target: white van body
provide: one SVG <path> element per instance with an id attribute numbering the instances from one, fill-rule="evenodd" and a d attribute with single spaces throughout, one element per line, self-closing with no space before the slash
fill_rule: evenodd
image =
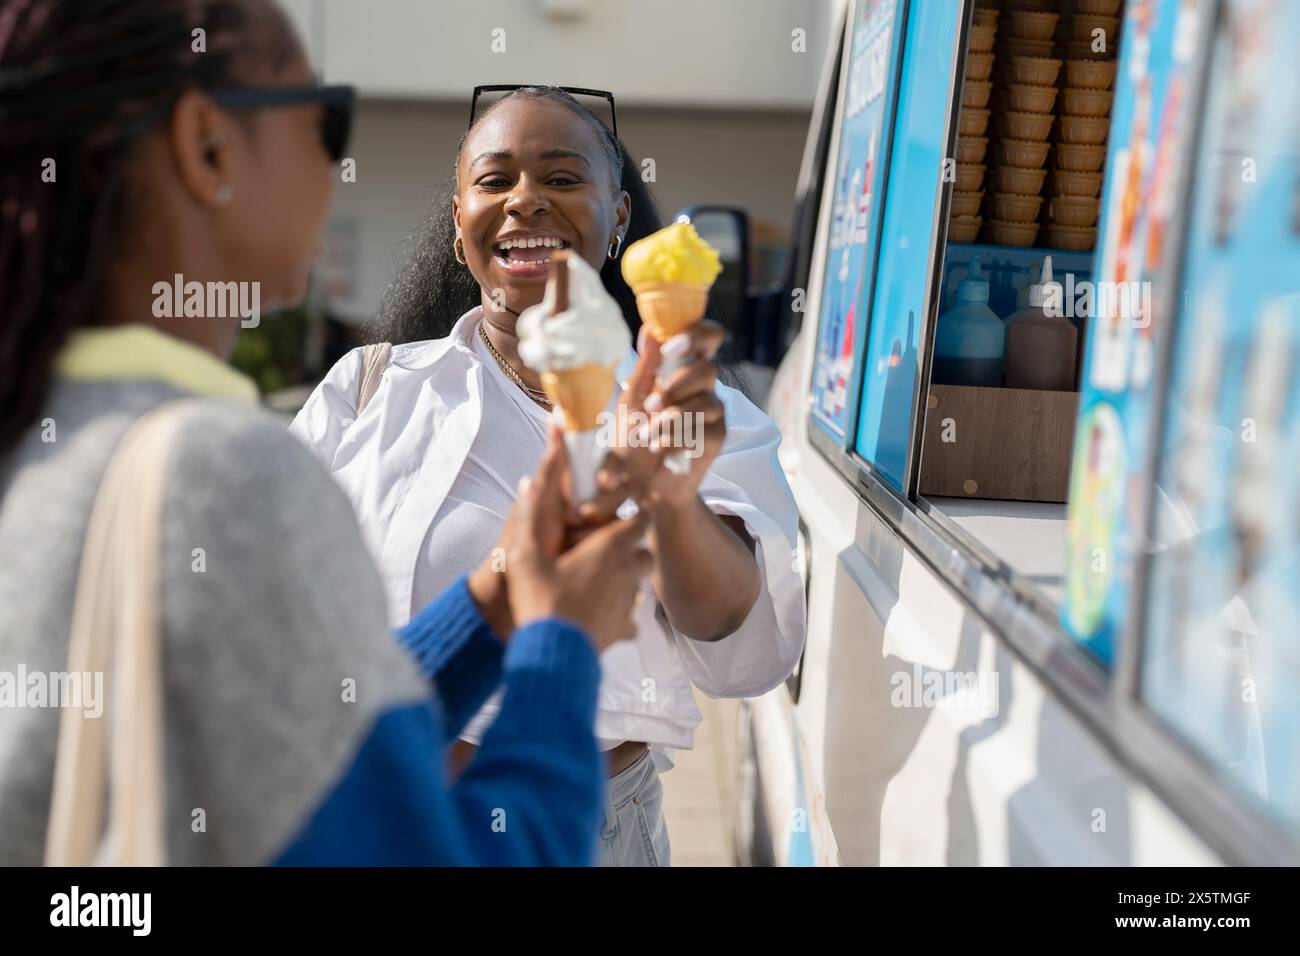
<path id="1" fill-rule="evenodd" d="M 751 764 L 742 774 L 740 821 L 752 821 L 757 799 L 766 833 L 738 832 L 739 847 L 767 844 L 777 865 L 1208 865 L 1220 859 L 1047 688 L 1034 670 L 893 529 L 807 441 L 807 398 L 814 328 L 806 324 L 776 376 L 769 410 L 784 435 L 781 458 L 807 528 L 808 634 L 797 705 L 786 686 L 744 704 L 741 731 Z M 952 675 L 973 672 L 986 678 L 974 693 L 952 693 Z"/>
<path id="2" fill-rule="evenodd" d="M 1260 848 L 1217 829 L 1231 809 L 1205 793 L 1178 761 L 1152 777 L 1149 766 L 1171 747 L 1132 710 L 1121 681 L 1098 682 L 1054 620 L 987 573 L 987 568 L 919 516 L 916 503 L 854 483 L 810 439 L 811 379 L 832 196 L 823 189 L 811 252 L 804 323 L 775 376 L 767 408 L 784 435 L 780 458 L 802 514 L 808 593 L 808 641 L 798 674 L 785 686 L 744 704 L 737 729 L 742 760 L 733 825 L 740 862 L 785 865 L 1214 865 L 1226 862 L 1224 847 L 1237 848 L 1245 859 Z M 814 144 L 818 125 L 843 95 L 830 64 L 814 116 L 801 182 L 832 178 L 824 163 L 837 152 L 834 133 L 820 156 Z M 1047 561 L 1065 563 L 1064 534 Z"/>

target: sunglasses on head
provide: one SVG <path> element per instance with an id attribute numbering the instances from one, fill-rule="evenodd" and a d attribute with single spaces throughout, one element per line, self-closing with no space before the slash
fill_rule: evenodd
<path id="1" fill-rule="evenodd" d="M 232 109 L 252 109 L 320 103 L 324 111 L 320 129 L 321 141 L 332 162 L 340 162 L 345 154 L 351 127 L 355 94 L 354 87 L 343 85 L 300 87 L 249 87 L 231 88 L 209 91 L 207 95 L 217 104 Z"/>
<path id="2" fill-rule="evenodd" d="M 576 98 L 583 97 L 595 97 L 608 103 L 610 119 L 609 127 L 614 136 L 618 136 L 614 96 L 612 92 L 603 90 L 560 86 L 556 87 L 534 84 L 497 84 L 475 86 L 472 95 L 469 123 L 472 127 L 477 115 L 477 104 L 482 94 L 509 93 L 524 89 L 558 89 Z"/>

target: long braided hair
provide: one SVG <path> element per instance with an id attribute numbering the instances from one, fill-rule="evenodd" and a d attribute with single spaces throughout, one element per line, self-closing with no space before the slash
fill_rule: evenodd
<path id="1" fill-rule="evenodd" d="M 472 132 L 491 112 L 510 99 L 533 99 L 556 103 L 575 113 L 595 130 L 612 172 L 611 189 L 615 183 L 631 197 L 630 219 L 624 238 L 624 247 L 658 230 L 663 225 L 656 203 L 635 162 L 622 142 L 584 105 L 562 89 L 540 86 L 514 90 L 485 109 L 460 139 L 450 179 L 435 197 L 427 220 L 408 238 L 409 255 L 401 270 L 386 289 L 377 319 L 365 333 L 373 341 L 407 342 L 444 337 L 462 314 L 481 304 L 481 291 L 467 267 L 456 260 L 452 246 L 455 235 L 450 203 L 456 192 L 456 171 L 464 145 Z M 621 260 L 606 260 L 599 274 L 606 289 L 619 304 L 635 340 L 640 324 L 633 293 L 621 275 Z"/>
<path id="2" fill-rule="evenodd" d="M 227 85 L 255 67 L 274 69 L 288 64 L 299 47 L 280 10 L 265 0 L 0 0 L 0 457 L 7 453 L 37 416 L 48 395 L 54 358 L 72 330 L 96 322 L 94 306 L 106 269 L 118 247 L 129 205 L 127 169 L 137 135 L 166 117 L 183 92 Z"/>

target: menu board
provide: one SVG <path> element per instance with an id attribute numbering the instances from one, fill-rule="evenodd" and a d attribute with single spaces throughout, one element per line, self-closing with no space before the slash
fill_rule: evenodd
<path id="1" fill-rule="evenodd" d="M 846 435 L 855 367 L 865 319 L 860 312 L 863 289 L 870 274 L 876 237 L 875 200 L 883 182 L 879 165 L 895 46 L 895 0 L 855 0 L 848 37 L 848 67 L 841 97 L 840 139 L 835 161 L 829 234 L 822 288 L 812 384 L 814 420 L 840 440 Z"/>
<path id="2" fill-rule="evenodd" d="M 1292 0 L 1231 0 L 1224 4 L 1211 58 L 1202 140 L 1195 161 L 1181 300 L 1172 349 L 1168 404 L 1157 463 L 1140 688 L 1142 701 L 1207 757 L 1222 773 L 1291 825 L 1300 827 L 1300 292 L 1300 76 L 1293 43 L 1300 34 L 1300 5 Z"/>
<path id="3" fill-rule="evenodd" d="M 1142 544 L 1138 525 L 1152 433 L 1153 383 L 1157 336 L 1170 319 L 1158 311 L 1174 297 L 1167 296 L 1166 239 L 1175 208 L 1176 176 L 1191 138 L 1193 117 L 1188 98 L 1204 0 L 1128 0 L 1112 109 L 1101 220 L 1093 279 L 1096 292 L 1084 359 L 1069 499 L 1068 544 L 1062 623 L 1066 631 L 1109 665 L 1128 612 L 1136 557 Z"/>

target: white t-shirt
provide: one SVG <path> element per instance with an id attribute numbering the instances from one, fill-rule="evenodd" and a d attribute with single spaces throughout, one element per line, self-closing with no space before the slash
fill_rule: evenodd
<path id="1" fill-rule="evenodd" d="M 473 442 L 464 465 L 452 485 L 424 541 L 416 568 L 413 596 L 415 607 L 425 606 L 466 573 L 478 566 L 497 544 L 505 518 L 514 504 L 519 479 L 534 473 L 544 452 L 550 414 L 530 398 L 504 373 L 476 333 L 471 342 L 486 371 L 483 399 L 483 426 Z M 496 692 L 463 730 L 460 738 L 477 745 L 500 710 L 500 691 Z"/>

